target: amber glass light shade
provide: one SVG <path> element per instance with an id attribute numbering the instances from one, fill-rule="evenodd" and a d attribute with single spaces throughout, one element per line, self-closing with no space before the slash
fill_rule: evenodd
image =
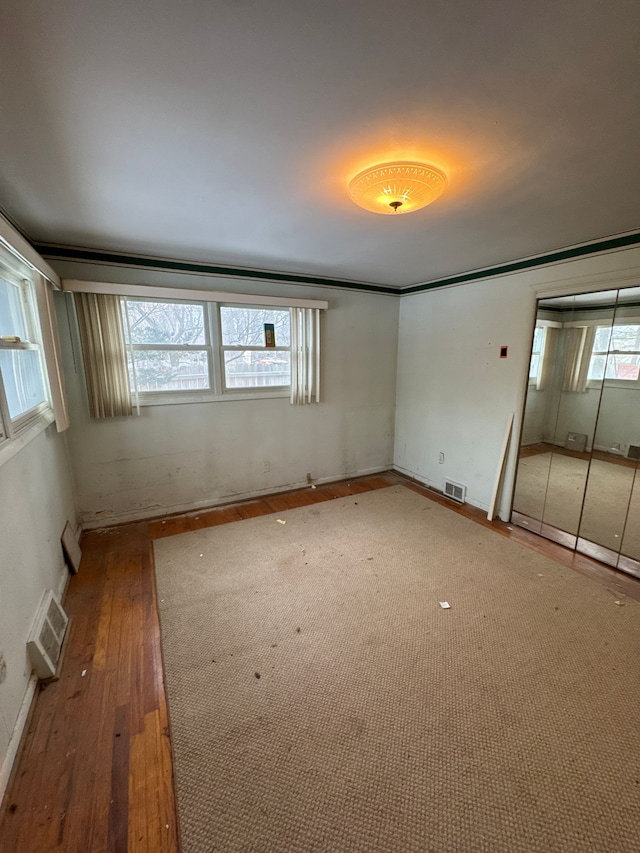
<path id="1" fill-rule="evenodd" d="M 400 214 L 418 210 L 432 203 L 442 194 L 447 184 L 447 177 L 443 171 L 433 165 L 410 161 L 400 161 L 380 164 L 368 168 L 357 174 L 349 183 L 349 191 L 352 198 L 358 205 L 372 212 L 384 214 Z"/>

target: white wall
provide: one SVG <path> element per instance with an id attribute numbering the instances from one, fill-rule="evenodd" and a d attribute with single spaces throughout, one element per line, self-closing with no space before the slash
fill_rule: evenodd
<path id="1" fill-rule="evenodd" d="M 547 404 L 549 397 L 549 393 L 548 389 L 538 391 L 533 385 L 530 385 L 527 394 L 522 436 L 521 442 L 525 445 L 529 445 L 536 444 L 545 440 L 545 425 L 548 419 Z"/>
<path id="2" fill-rule="evenodd" d="M 467 501 L 486 510 L 489 505 L 503 438 L 509 413 L 521 409 L 520 394 L 527 377 L 536 298 L 513 287 L 512 279 L 505 278 L 404 297 L 401 301 L 397 401 L 395 466 L 400 470 L 431 486 L 442 489 L 445 477 L 467 486 Z M 499 359 L 500 345 L 509 346 L 507 359 Z M 438 462 L 439 453 L 445 453 L 444 465 Z"/>
<path id="3" fill-rule="evenodd" d="M 515 412 L 514 440 L 510 449 L 500 507 L 500 517 L 508 519 L 535 314 L 536 298 L 636 284 L 640 273 L 640 249 L 634 248 L 449 288 L 402 297 L 400 309 L 395 454 L 394 463 L 398 469 L 431 486 L 442 489 L 445 478 L 467 485 L 467 502 L 487 510 L 498 466 L 500 450 L 509 413 Z M 499 359 L 499 346 L 509 345 L 508 359 Z M 440 451 L 446 455 L 444 465 L 437 462 Z"/>
<path id="4" fill-rule="evenodd" d="M 86 527 L 190 509 L 304 485 L 309 471 L 316 482 L 382 470 L 392 465 L 398 316 L 398 297 L 315 287 L 230 280 L 211 277 L 69 263 L 56 263 L 56 269 L 63 277 L 322 299 L 329 300 L 329 310 L 322 316 L 322 401 L 319 405 L 293 406 L 284 398 L 143 407 L 142 416 L 98 421 L 89 419 L 73 311 L 69 313 L 63 356 L 72 423 L 69 439 L 80 520 Z M 58 306 L 59 323 L 62 328 L 69 305 Z M 270 473 L 263 473 L 263 461 L 270 461 Z"/>
<path id="5" fill-rule="evenodd" d="M 598 450 L 626 454 L 630 445 L 640 445 L 640 390 L 618 386 L 605 385 L 604 389 L 599 388 L 590 388 L 585 392 L 561 392 L 559 407 L 549 413 L 544 440 L 553 443 L 564 446 L 568 432 L 587 433 L 587 450 L 592 450 L 592 445 Z"/>
<path id="6" fill-rule="evenodd" d="M 30 680 L 31 666 L 26 649 L 26 642 L 33 618 L 45 589 L 62 590 L 68 573 L 62 555 L 60 537 L 66 520 L 75 521 L 71 479 L 64 434 L 58 434 L 53 423 L 0 467 L 0 651 L 4 656 L 7 666 L 6 680 L 0 686 L 0 800 L 5 786 L 31 697 L 35 682 Z"/>
<path id="7" fill-rule="evenodd" d="M 618 387 L 605 386 L 602 393 L 595 437 L 595 447 L 599 450 L 619 452 L 626 456 L 630 445 L 640 445 L 640 391 Z M 589 395 L 596 393 L 589 391 Z M 619 444 L 619 448 L 614 447 Z"/>

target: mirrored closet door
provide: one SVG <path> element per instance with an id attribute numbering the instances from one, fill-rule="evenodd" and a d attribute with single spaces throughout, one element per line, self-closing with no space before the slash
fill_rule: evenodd
<path id="1" fill-rule="evenodd" d="M 548 538 L 640 577 L 640 334 L 640 287 L 544 300 L 538 304 L 513 506 L 512 521 Z"/>

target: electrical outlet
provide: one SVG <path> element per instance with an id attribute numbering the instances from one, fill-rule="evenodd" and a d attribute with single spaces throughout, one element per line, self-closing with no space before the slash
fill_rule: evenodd
<path id="1" fill-rule="evenodd" d="M 312 477 L 311 473 L 307 473 L 306 476 L 306 480 L 308 484 L 311 484 L 312 482 Z"/>
<path id="2" fill-rule="evenodd" d="M 443 464 L 445 460 L 445 454 L 442 452 L 440 452 L 438 462 L 439 460 L 439 464 Z"/>
<path id="3" fill-rule="evenodd" d="M 0 653 L 0 685 L 5 681 L 7 673 L 7 667 L 5 658 L 4 654 Z"/>
<path id="4" fill-rule="evenodd" d="M 270 471 L 270 461 L 264 461 L 263 464 L 263 473 L 269 473 Z"/>

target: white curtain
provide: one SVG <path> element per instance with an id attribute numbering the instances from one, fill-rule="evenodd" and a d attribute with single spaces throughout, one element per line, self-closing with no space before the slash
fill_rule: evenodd
<path id="1" fill-rule="evenodd" d="M 51 394 L 53 409 L 57 431 L 62 432 L 69 427 L 70 421 L 66 394 L 61 362 L 60 347 L 53 298 L 53 286 L 40 273 L 34 272 L 34 279 L 37 305 L 40 324 L 45 363 Z"/>
<path id="2" fill-rule="evenodd" d="M 292 347 L 291 358 L 291 404 L 303 404 L 320 401 L 320 309 L 308 308 L 292 308 L 291 327 L 291 343 Z"/>
<path id="3" fill-rule="evenodd" d="M 566 332 L 566 347 L 562 391 L 585 392 L 587 388 L 588 371 L 594 344 L 596 331 L 596 326 L 570 327 Z"/>
<path id="4" fill-rule="evenodd" d="M 133 411 L 127 363 L 127 356 L 121 308 L 120 297 L 108 294 L 76 293 L 75 297 L 83 354 L 90 414 L 94 418 L 106 418 L 132 415 Z"/>

